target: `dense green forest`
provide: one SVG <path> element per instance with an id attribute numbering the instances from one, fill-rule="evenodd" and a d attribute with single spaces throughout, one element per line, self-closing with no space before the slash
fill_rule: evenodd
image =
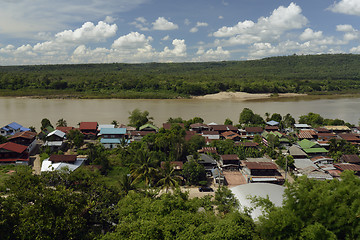
<path id="1" fill-rule="evenodd" d="M 273 57 L 259 60 L 191 63 L 160 63 L 126 64 L 121 63 L 105 64 L 14 66 L 0 66 L 0 96 L 35 96 L 58 97 L 107 98 L 167 98 L 188 97 L 192 95 L 202 95 L 226 91 L 241 91 L 251 93 L 301 93 L 322 94 L 345 93 L 360 93 L 360 55 L 341 54 L 333 55 L 312 55 Z"/>

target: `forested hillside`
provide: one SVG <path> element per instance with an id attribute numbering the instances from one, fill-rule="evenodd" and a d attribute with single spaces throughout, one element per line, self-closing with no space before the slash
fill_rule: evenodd
<path id="1" fill-rule="evenodd" d="M 187 97 L 191 95 L 202 95 L 224 91 L 242 91 L 250 93 L 283 93 L 287 92 L 323 94 L 334 93 L 360 93 L 360 55 L 339 54 L 335 55 L 326 55 L 290 56 L 266 58 L 260 60 L 192 63 L 160 63 L 126 64 L 121 63 L 105 64 L 59 65 L 15 66 L 0 66 L 0 95 L 5 96 L 63 96 L 93 98 L 166 98 Z"/>

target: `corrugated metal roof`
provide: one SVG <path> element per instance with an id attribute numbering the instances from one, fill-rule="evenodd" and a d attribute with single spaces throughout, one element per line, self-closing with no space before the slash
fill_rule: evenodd
<path id="1" fill-rule="evenodd" d="M 60 155 L 54 154 L 50 156 L 49 160 L 54 163 L 55 162 L 75 162 L 77 158 L 77 155 Z"/>
<path id="2" fill-rule="evenodd" d="M 121 135 L 125 135 L 126 133 L 126 128 L 102 128 L 100 131 L 99 135 L 110 134 L 119 135 L 119 134 Z"/>
<path id="3" fill-rule="evenodd" d="M 46 136 L 49 137 L 55 135 L 60 137 L 63 138 L 65 137 L 65 133 L 60 130 L 55 130 L 51 132 Z"/>
<path id="4" fill-rule="evenodd" d="M 5 149 L 9 151 L 19 153 L 23 153 L 27 148 L 27 146 L 22 145 L 11 142 L 7 142 L 3 144 L 0 144 L 0 149 Z"/>
<path id="5" fill-rule="evenodd" d="M 334 164 L 335 167 L 339 169 L 344 171 L 347 170 L 358 171 L 356 172 L 360 171 L 360 165 L 347 163 L 337 163 L 339 164 Z"/>
<path id="6" fill-rule="evenodd" d="M 120 139 L 111 139 L 103 138 L 99 141 L 103 144 L 119 144 L 121 143 Z"/>
<path id="7" fill-rule="evenodd" d="M 81 122 L 80 125 L 80 130 L 97 130 L 98 123 L 96 122 Z"/>
<path id="8" fill-rule="evenodd" d="M 277 165 L 271 162 L 251 162 L 243 161 L 243 162 L 246 166 L 247 168 L 252 169 L 265 169 L 269 170 L 273 169 L 274 170 L 278 169 Z"/>

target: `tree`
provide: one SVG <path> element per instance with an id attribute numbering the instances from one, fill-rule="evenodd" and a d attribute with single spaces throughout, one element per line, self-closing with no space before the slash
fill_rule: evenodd
<path id="1" fill-rule="evenodd" d="M 149 117 L 149 112 L 147 111 L 142 112 L 138 109 L 135 109 L 131 112 L 129 112 L 130 116 L 129 117 L 129 125 L 137 128 L 138 129 L 143 125 L 147 123 L 153 123 L 150 121 L 154 119 L 151 117 Z"/>
<path id="2" fill-rule="evenodd" d="M 233 125 L 233 121 L 231 119 L 227 118 L 226 119 L 224 123 L 224 125 Z"/>
<path id="3" fill-rule="evenodd" d="M 168 193 L 169 188 L 173 189 L 177 187 L 180 180 L 180 178 L 175 169 L 173 165 L 171 165 L 169 161 L 166 161 L 162 168 L 160 175 L 160 179 L 157 184 L 162 189 L 166 188 L 165 189 L 166 191 L 164 192 Z"/>
<path id="4" fill-rule="evenodd" d="M 259 229 L 263 237 L 267 239 L 359 239 L 360 235 L 360 223 L 359 219 L 360 207 L 360 179 L 352 172 L 346 171 L 341 174 L 341 180 L 323 181 L 312 180 L 305 177 L 300 177 L 293 184 L 288 184 L 284 194 L 283 207 L 267 206 L 263 216 L 259 217 Z"/>
<path id="5" fill-rule="evenodd" d="M 240 124 L 247 124 L 251 123 L 254 116 L 254 114 L 252 110 L 248 108 L 244 108 L 240 114 L 239 121 Z"/>
<path id="6" fill-rule="evenodd" d="M 67 135 L 67 138 L 71 145 L 76 147 L 79 148 L 84 144 L 84 136 L 80 131 L 76 129 L 73 129 L 69 131 Z"/>
<path id="7" fill-rule="evenodd" d="M 278 113 L 273 113 L 270 119 L 271 120 L 275 121 L 280 123 L 282 120 L 282 116 Z"/>
<path id="8" fill-rule="evenodd" d="M 53 128 L 53 126 L 50 121 L 49 119 L 45 118 L 41 120 L 41 128 L 42 130 L 48 127 L 49 126 Z"/>
<path id="9" fill-rule="evenodd" d="M 131 176 L 134 180 L 134 184 L 139 182 L 144 181 L 146 185 L 147 186 L 151 185 L 154 181 L 158 173 L 157 163 L 158 163 L 156 159 L 153 158 L 154 154 L 146 150 L 139 149 L 136 153 L 134 161 L 134 163 L 130 166 L 131 170 Z"/>
<path id="10" fill-rule="evenodd" d="M 119 126 L 119 125 L 118 121 L 114 120 L 110 123 L 112 124 L 116 127 L 115 128 Z"/>
<path id="11" fill-rule="evenodd" d="M 295 124 L 295 120 L 289 113 L 285 115 L 283 119 L 283 127 L 287 128 L 291 127 Z"/>
<path id="12" fill-rule="evenodd" d="M 67 121 L 62 118 L 58 120 L 56 126 L 59 127 L 67 127 Z"/>
<path id="13" fill-rule="evenodd" d="M 224 214 L 226 214 L 232 211 L 237 209 L 239 207 L 239 203 L 237 199 L 235 197 L 231 190 L 224 186 L 220 186 L 215 193 L 215 202 L 218 207 L 218 211 Z"/>
<path id="14" fill-rule="evenodd" d="M 206 175 L 205 168 L 194 159 L 192 159 L 188 161 L 183 165 L 183 169 L 182 173 L 186 180 L 188 184 L 193 185 L 197 185 L 200 183 L 198 182 L 205 181 L 206 179 Z"/>

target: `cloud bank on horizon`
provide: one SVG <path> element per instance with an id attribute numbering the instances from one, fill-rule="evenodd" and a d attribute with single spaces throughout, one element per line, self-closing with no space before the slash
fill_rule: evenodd
<path id="1" fill-rule="evenodd" d="M 298 54 L 349 53 L 360 53 L 360 35 L 358 23 L 360 18 L 360 0 L 339 0 L 328 6 L 323 3 L 303 3 L 303 1 L 274 1 L 260 0 L 256 3 L 240 0 L 225 1 L 219 0 L 211 4 L 207 1 L 184 2 L 181 7 L 165 0 L 110 0 L 105 3 L 94 0 L 61 1 L 47 0 L 37 0 L 35 5 L 31 0 L 20 0 L 14 1 L 0 0 L 1 5 L 0 14 L 0 65 L 54 64 L 69 63 L 100 63 L 123 62 L 131 63 L 150 62 L 179 62 L 236 60 L 256 59 L 265 57 Z"/>

